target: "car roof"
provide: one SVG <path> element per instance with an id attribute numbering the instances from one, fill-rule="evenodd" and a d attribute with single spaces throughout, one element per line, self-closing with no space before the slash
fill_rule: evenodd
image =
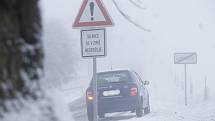
<path id="1" fill-rule="evenodd" d="M 97 74 L 107 73 L 116 72 L 123 72 L 127 71 L 128 72 L 132 72 L 132 70 L 130 69 L 113 69 L 115 70 L 112 69 L 110 70 L 108 70 L 97 72 Z"/>

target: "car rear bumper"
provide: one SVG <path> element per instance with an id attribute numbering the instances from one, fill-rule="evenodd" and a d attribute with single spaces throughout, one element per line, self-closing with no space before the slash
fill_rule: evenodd
<path id="1" fill-rule="evenodd" d="M 139 105 L 137 104 L 139 104 L 138 97 L 133 97 L 125 99 L 123 98 L 111 98 L 99 99 L 98 102 L 98 112 L 101 113 L 108 113 L 117 112 L 132 111 L 136 109 Z M 88 111 L 92 111 L 93 109 L 93 104 L 91 103 L 89 104 L 88 105 Z"/>

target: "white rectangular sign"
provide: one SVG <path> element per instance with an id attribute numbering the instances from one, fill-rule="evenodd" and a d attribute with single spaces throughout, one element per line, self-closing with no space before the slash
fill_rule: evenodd
<path id="1" fill-rule="evenodd" d="M 174 63 L 177 64 L 197 64 L 197 53 L 192 53 L 194 52 L 190 53 L 175 53 L 174 56 Z"/>
<path id="2" fill-rule="evenodd" d="M 104 28 L 100 28 L 98 29 L 93 29 L 85 30 L 81 30 L 81 41 L 82 53 L 82 57 L 91 57 L 106 56 L 106 32 Z"/>

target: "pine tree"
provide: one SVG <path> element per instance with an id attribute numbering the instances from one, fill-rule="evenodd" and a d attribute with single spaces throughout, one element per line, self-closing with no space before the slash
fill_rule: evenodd
<path id="1" fill-rule="evenodd" d="M 4 113 L 9 113 L 13 110 L 20 111 L 25 107 L 25 101 L 32 100 L 35 102 L 46 102 L 39 106 L 38 109 L 41 109 L 41 113 L 47 113 L 45 114 L 40 114 L 44 116 L 46 121 L 51 120 L 56 120 L 51 106 L 48 100 L 41 89 L 39 80 L 43 73 L 43 62 L 44 56 L 42 43 L 41 36 L 41 31 L 42 29 L 40 13 L 38 5 L 39 0 L 1 0 L 0 3 L 0 119 L 4 117 Z"/>

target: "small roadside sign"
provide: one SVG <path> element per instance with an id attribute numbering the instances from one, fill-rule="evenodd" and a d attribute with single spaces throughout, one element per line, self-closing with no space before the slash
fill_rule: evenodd
<path id="1" fill-rule="evenodd" d="M 106 56 L 106 39 L 105 34 L 106 32 L 104 28 L 100 28 L 98 29 L 82 30 L 81 31 L 81 43 L 82 53 L 82 57 L 98 57 L 98 56 L 102 57 Z"/>
<path id="2" fill-rule="evenodd" d="M 193 52 L 188 52 L 184 53 L 175 53 L 174 56 L 174 63 L 177 64 L 184 64 L 184 68 L 185 66 L 184 71 L 185 69 L 184 73 L 185 71 L 185 103 L 186 107 L 188 103 L 187 100 L 188 95 L 187 94 L 187 64 L 197 64 L 197 53 Z"/>
<path id="3" fill-rule="evenodd" d="M 197 53 L 192 53 L 194 52 L 190 53 L 175 53 L 174 56 L 174 60 L 175 64 L 197 64 Z"/>
<path id="4" fill-rule="evenodd" d="M 113 24 L 112 20 L 104 6 L 101 1 L 102 0 L 84 0 L 82 5 L 77 16 L 73 25 L 74 28 L 83 27 L 91 27 L 108 26 L 112 26 Z"/>

